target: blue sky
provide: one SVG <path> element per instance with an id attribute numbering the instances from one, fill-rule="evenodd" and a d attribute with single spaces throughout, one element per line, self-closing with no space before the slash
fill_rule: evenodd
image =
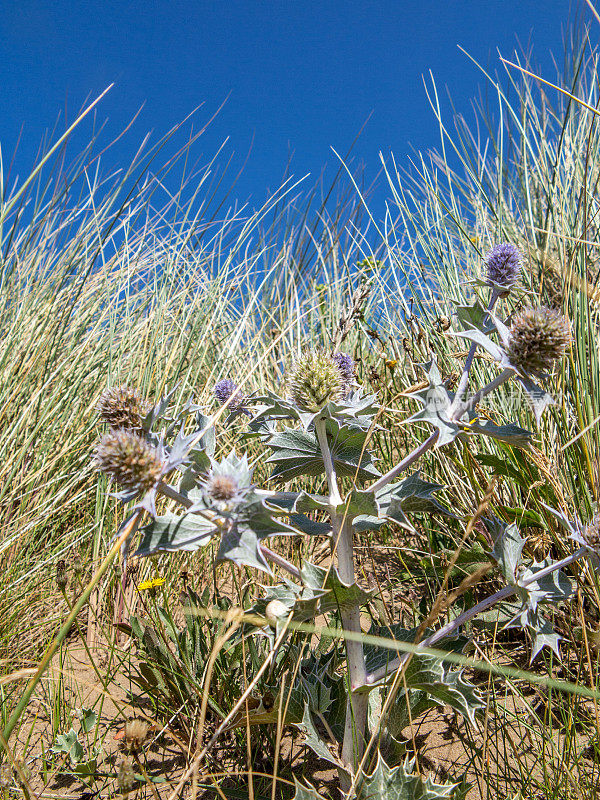
<path id="1" fill-rule="evenodd" d="M 437 143 L 436 125 L 423 89 L 423 77 L 431 70 L 443 92 L 447 86 L 458 109 L 469 116 L 471 99 L 484 84 L 480 72 L 458 48 L 458 44 L 491 70 L 500 67 L 497 51 L 509 57 L 519 42 L 530 49 L 544 76 L 555 77 L 549 50 L 561 55 L 563 31 L 570 16 L 570 0 L 398 0 L 328 2 L 308 0 L 203 0 L 73 2 L 20 0 L 4 6 L 0 26 L 2 46 L 0 140 L 6 164 L 24 125 L 16 165 L 21 176 L 27 173 L 41 139 L 66 109 L 69 121 L 87 97 L 96 95 L 113 81 L 115 86 L 99 107 L 98 120 L 107 120 L 106 142 L 124 127 L 142 103 L 144 107 L 132 130 L 104 157 L 105 170 L 126 162 L 148 130 L 157 138 L 202 103 L 195 117 L 195 127 L 204 123 L 228 96 L 225 106 L 195 149 L 207 161 L 228 136 L 225 153 L 234 153 L 233 165 L 238 169 L 250 154 L 235 195 L 258 202 L 279 183 L 290 151 L 294 153 L 292 172 L 299 176 L 309 172 L 316 177 L 327 162 L 329 174 L 336 165 L 330 148 L 344 154 L 370 114 L 370 119 L 354 151 L 356 160 L 364 161 L 369 178 L 379 169 L 378 152 L 393 153 L 404 166 L 413 148 L 426 150 Z"/>

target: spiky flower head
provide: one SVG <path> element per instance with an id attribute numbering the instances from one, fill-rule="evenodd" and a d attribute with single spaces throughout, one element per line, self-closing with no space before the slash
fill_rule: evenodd
<path id="1" fill-rule="evenodd" d="M 96 406 L 96 410 L 102 419 L 113 429 L 124 429 L 136 431 L 141 431 L 143 421 L 150 409 L 150 404 L 143 400 L 138 391 L 127 386 L 109 387 L 101 394 Z"/>
<path id="2" fill-rule="evenodd" d="M 522 269 L 524 258 L 523 254 L 516 246 L 511 243 L 506 242 L 494 246 L 484 257 L 484 265 L 486 269 L 487 282 L 509 289 L 519 278 Z"/>
<path id="3" fill-rule="evenodd" d="M 553 363 L 564 355 L 570 343 L 571 338 L 570 329 L 567 321 L 559 311 L 545 307 L 527 308 L 514 318 L 510 330 L 510 337 L 507 348 L 507 355 L 511 364 L 526 373 L 536 376 L 541 376 L 552 368 Z"/>
<path id="4" fill-rule="evenodd" d="M 346 396 L 348 388 L 348 382 L 344 377 L 334 357 L 320 350 L 304 352 L 293 365 L 288 377 L 288 392 L 292 400 L 300 409 L 311 412 L 317 412 L 330 401 L 338 402 Z"/>
<path id="5" fill-rule="evenodd" d="M 233 380 L 227 378 L 219 381 L 215 386 L 213 390 L 213 394 L 220 404 L 223 405 L 232 398 L 229 403 L 228 408 L 233 411 L 240 409 L 243 405 L 245 399 L 241 391 L 237 385 Z"/>
<path id="6" fill-rule="evenodd" d="M 213 499 L 219 501 L 229 501 L 236 498 L 240 490 L 238 482 L 235 476 L 224 474 L 210 474 L 204 485 L 206 493 Z"/>
<path id="7" fill-rule="evenodd" d="M 355 361 L 347 354 L 342 352 L 338 352 L 333 355 L 333 360 L 336 364 L 346 382 L 349 383 L 353 380 L 355 369 Z"/>
<path id="8" fill-rule="evenodd" d="M 97 444 L 93 459 L 93 464 L 97 470 L 113 478 L 126 492 L 144 493 L 155 487 L 163 472 L 165 464 L 155 448 L 139 435 L 131 431 L 120 429 L 110 431 L 103 436 Z"/>
<path id="9" fill-rule="evenodd" d="M 588 547 L 597 554 L 600 554 L 600 514 L 596 513 L 589 523 L 585 526 L 583 534 L 583 541 L 587 547 Z"/>

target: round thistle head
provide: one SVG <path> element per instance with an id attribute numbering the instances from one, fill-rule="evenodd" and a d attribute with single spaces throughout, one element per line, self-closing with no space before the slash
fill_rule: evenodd
<path id="1" fill-rule="evenodd" d="M 233 411 L 241 408 L 244 402 L 244 397 L 237 385 L 233 380 L 227 378 L 219 381 L 215 386 L 213 390 L 213 394 L 220 404 L 223 405 L 232 398 L 229 403 L 228 408 Z"/>
<path id="2" fill-rule="evenodd" d="M 141 431 L 143 421 L 151 406 L 144 400 L 136 390 L 126 386 L 109 387 L 101 394 L 96 406 L 97 411 L 102 419 L 113 429 L 126 429 L 136 431 Z"/>
<path id="3" fill-rule="evenodd" d="M 597 513 L 587 525 L 585 526 L 582 539 L 588 547 L 596 553 L 600 554 L 600 514 Z"/>
<path id="4" fill-rule="evenodd" d="M 237 479 L 233 475 L 221 474 L 210 474 L 204 485 L 205 491 L 213 500 L 220 501 L 229 501 L 234 499 L 238 496 L 240 489 Z"/>
<path id="5" fill-rule="evenodd" d="M 288 392 L 293 402 L 301 409 L 311 412 L 317 412 L 330 401 L 340 401 L 345 397 L 348 387 L 348 382 L 344 377 L 334 357 L 322 351 L 307 351 L 300 356 L 294 364 L 288 377 Z"/>
<path id="6" fill-rule="evenodd" d="M 526 373 L 536 376 L 541 376 L 552 368 L 554 362 L 564 355 L 570 343 L 571 336 L 568 323 L 559 311 L 544 307 L 526 309 L 514 318 L 510 330 L 510 338 L 507 349 L 507 355 L 511 364 Z"/>
<path id="7" fill-rule="evenodd" d="M 120 429 L 110 431 L 103 436 L 97 444 L 93 459 L 93 464 L 97 470 L 111 477 L 127 492 L 145 493 L 155 486 L 162 475 L 164 464 L 156 449 L 143 438 L 134 432 Z"/>
<path id="8" fill-rule="evenodd" d="M 341 373 L 344 380 L 348 383 L 352 381 L 354 377 L 355 365 L 354 360 L 348 355 L 342 352 L 338 352 L 333 355 L 333 359 Z"/>
<path id="9" fill-rule="evenodd" d="M 488 282 L 494 284 L 504 287 L 509 288 L 518 280 L 522 269 L 524 257 L 521 251 L 514 245 L 510 243 L 502 243 L 494 246 L 484 257 L 484 263 L 486 270 L 486 277 Z"/>

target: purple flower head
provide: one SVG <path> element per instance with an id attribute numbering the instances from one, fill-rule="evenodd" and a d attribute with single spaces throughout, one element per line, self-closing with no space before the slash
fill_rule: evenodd
<path id="1" fill-rule="evenodd" d="M 229 404 L 228 408 L 233 411 L 241 408 L 244 402 L 244 398 L 236 383 L 232 380 L 227 378 L 219 381 L 215 386 L 213 390 L 213 394 L 220 404 L 223 405 L 232 398 Z"/>
<path id="2" fill-rule="evenodd" d="M 353 380 L 354 376 L 355 364 L 352 358 L 348 355 L 342 352 L 338 352 L 333 355 L 333 360 L 337 366 L 345 381 L 350 382 Z"/>
<path id="3" fill-rule="evenodd" d="M 489 283 L 509 288 L 519 279 L 524 259 L 523 253 L 513 244 L 506 242 L 494 246 L 484 257 L 484 264 L 486 268 L 486 276 Z"/>

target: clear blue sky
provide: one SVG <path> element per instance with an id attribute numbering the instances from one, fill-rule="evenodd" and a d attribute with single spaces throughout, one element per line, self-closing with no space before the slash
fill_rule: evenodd
<path id="1" fill-rule="evenodd" d="M 476 68 L 458 48 L 458 44 L 491 69 L 499 67 L 497 50 L 510 57 L 518 41 L 531 50 L 546 76 L 555 77 L 549 50 L 561 57 L 563 32 L 570 15 L 570 0 L 344 0 L 213 0 L 66 2 L 58 0 L 21 0 L 4 4 L 0 25 L 2 46 L 0 140 L 6 164 L 24 124 L 17 165 L 20 176 L 26 174 L 42 136 L 66 108 L 70 121 L 87 96 L 94 96 L 112 82 L 116 84 L 99 109 L 99 120 L 108 119 L 107 139 L 121 130 L 143 102 L 144 108 L 132 132 L 105 157 L 105 170 L 130 157 L 146 130 L 159 136 L 202 102 L 195 124 L 203 123 L 229 95 L 229 100 L 195 152 L 209 158 L 228 135 L 227 153 L 235 152 L 234 163 L 241 166 L 252 144 L 249 160 L 236 193 L 242 200 L 252 195 L 256 202 L 279 183 L 290 150 L 294 151 L 293 172 L 317 176 L 324 163 L 335 164 L 330 147 L 344 153 L 369 115 L 373 113 L 354 152 L 372 177 L 379 167 L 378 151 L 391 152 L 405 165 L 412 148 L 424 150 L 437 144 L 436 124 L 425 97 L 422 78 L 431 69 L 442 90 L 447 85 L 459 110 L 469 115 L 470 101 L 484 81 Z"/>

